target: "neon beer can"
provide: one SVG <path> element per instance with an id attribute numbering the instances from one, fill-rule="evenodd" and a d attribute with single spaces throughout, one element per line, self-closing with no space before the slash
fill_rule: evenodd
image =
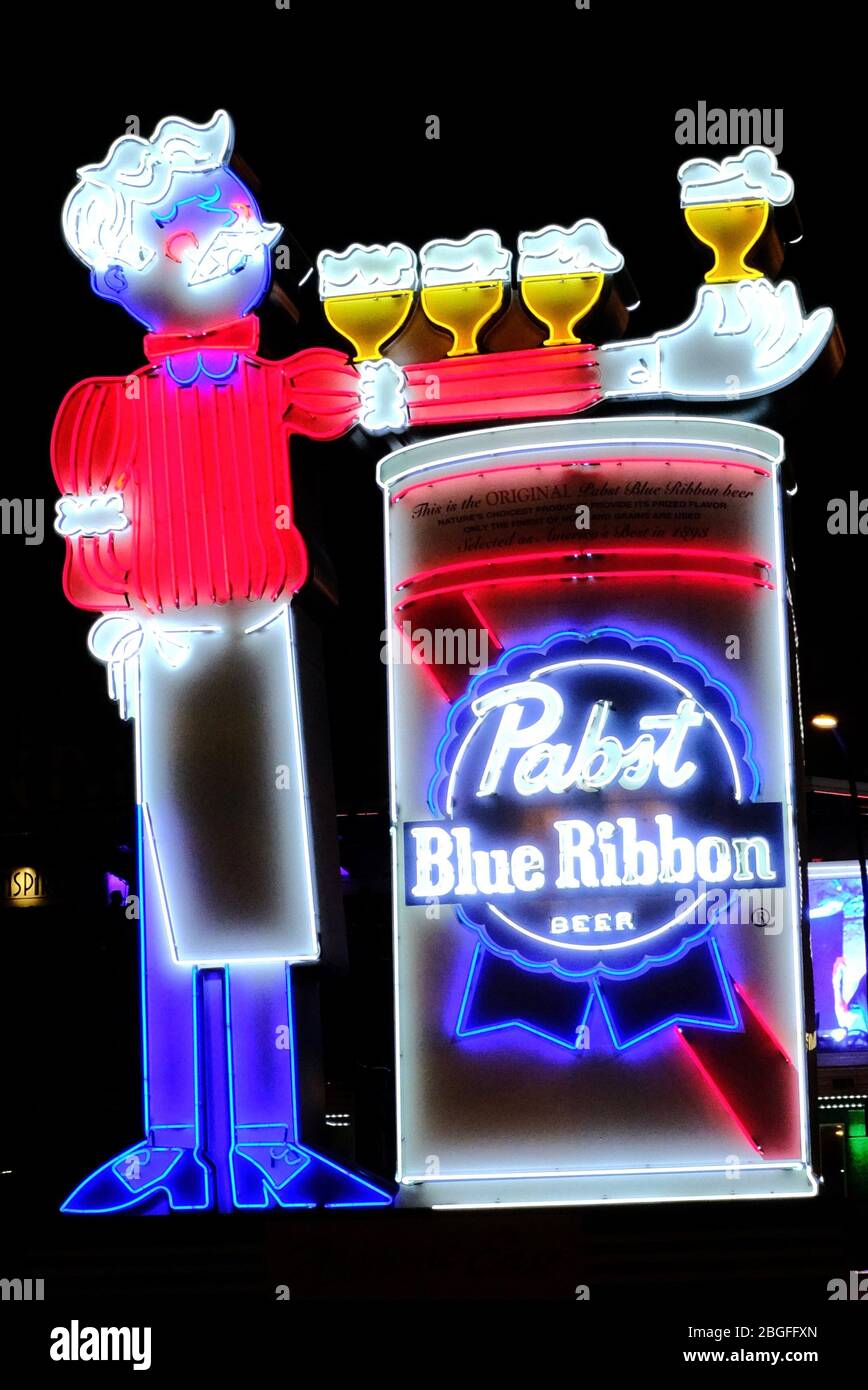
<path id="1" fill-rule="evenodd" d="M 386 527 L 400 1176 L 405 1203 L 436 1206 L 809 1195 L 816 1190 L 807 1147 L 799 892 L 793 799 L 790 624 L 781 522 L 781 437 L 757 425 L 709 418 L 664 417 L 516 425 L 457 435 L 398 449 L 379 465 Z"/>

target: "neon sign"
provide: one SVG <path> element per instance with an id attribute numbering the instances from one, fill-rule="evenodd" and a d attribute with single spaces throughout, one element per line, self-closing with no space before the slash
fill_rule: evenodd
<path id="1" fill-rule="evenodd" d="M 714 251 L 714 266 L 705 275 L 706 283 L 727 283 L 761 278 L 761 272 L 748 266 L 745 257 L 761 236 L 767 224 L 770 207 L 787 204 L 793 197 L 793 181 L 789 175 L 778 169 L 775 156 L 762 146 L 753 146 L 744 150 L 737 156 L 726 158 L 720 163 L 704 159 L 693 159 L 682 165 L 677 175 L 682 189 L 682 205 L 687 223 L 694 235 Z"/>
<path id="2" fill-rule="evenodd" d="M 390 611 L 396 632 L 446 625 L 487 641 L 488 668 L 457 666 L 434 654 L 425 673 L 414 663 L 390 664 L 392 748 L 402 1201 L 438 1207 L 754 1195 L 808 1195 L 817 1188 L 808 1166 L 786 661 L 778 487 L 782 442 L 769 431 L 732 421 L 660 418 L 513 426 L 410 445 L 382 462 Z M 727 633 L 750 640 L 751 659 L 726 662 Z M 583 501 L 591 504 L 588 527 L 576 541 L 575 514 Z"/>
<path id="3" fill-rule="evenodd" d="M 516 278 L 522 304 L 531 318 L 547 327 L 543 348 L 499 353 L 480 351 L 480 339 L 507 299 L 513 256 L 494 230 L 476 230 L 462 240 L 434 239 L 421 248 L 418 269 L 414 252 L 400 243 L 366 248 L 355 243 L 343 253 L 323 252 L 319 259 L 321 295 L 330 324 L 354 344 L 357 360 L 376 359 L 409 319 L 419 273 L 421 308 L 433 324 L 453 335 L 444 361 L 396 367 L 388 382 L 393 414 L 414 425 L 474 419 L 523 418 L 575 412 L 604 399 L 675 398 L 735 401 L 770 393 L 796 382 L 827 349 L 840 357 L 832 310 L 824 306 L 806 315 L 796 284 L 785 279 L 776 285 L 745 259 L 761 238 L 773 208 L 791 201 L 794 182 L 765 147 L 750 147 L 718 164 L 705 158 L 688 161 L 677 171 L 685 220 L 692 234 L 713 252 L 714 263 L 685 322 L 648 337 L 604 344 L 590 352 L 573 331 L 601 299 L 607 280 L 624 268 L 624 257 L 597 220 L 584 217 L 568 228 L 554 224 L 519 234 Z M 439 387 L 432 397 L 432 374 Z"/>
<path id="4" fill-rule="evenodd" d="M 686 322 L 646 338 L 598 345 L 577 338 L 625 262 L 595 218 L 519 234 L 515 255 L 490 228 L 412 248 L 396 242 L 321 252 L 316 265 L 326 320 L 354 351 L 310 348 L 277 362 L 259 356 L 255 307 L 270 284 L 270 250 L 280 234 L 231 165 L 233 123 L 223 110 L 202 126 L 167 117 L 149 138 L 122 136 L 102 162 L 84 166 L 63 210 L 63 232 L 98 293 L 145 326 L 144 363 L 130 375 L 81 381 L 61 405 L 51 445 L 69 601 L 98 615 L 88 640 L 123 716 L 135 722 L 143 914 L 144 1139 L 87 1177 L 64 1205 L 70 1211 L 387 1203 L 386 1194 L 301 1142 L 290 967 L 319 958 L 321 925 L 310 818 L 311 702 L 304 697 L 295 596 L 308 579 L 307 548 L 294 519 L 287 438 L 335 439 L 356 426 L 376 435 L 450 424 L 526 421 L 395 450 L 379 470 L 386 496 L 390 629 L 463 631 L 494 666 L 433 657 L 390 665 L 397 907 L 398 979 L 426 995 L 400 1019 L 401 1180 L 435 1206 L 445 1187 L 425 1184 L 418 1144 L 426 1145 L 425 1065 L 436 1056 L 445 1095 L 467 1095 L 482 1048 L 559 1045 L 578 1053 L 577 1032 L 603 1019 L 605 1055 L 629 1054 L 634 1073 L 619 1073 L 624 1093 L 675 1028 L 679 1067 L 701 1077 L 714 1114 L 694 1150 L 611 1152 L 611 1129 L 591 1138 L 580 1167 L 540 1116 L 514 1118 L 511 1150 L 536 1133 L 541 1152 L 469 1151 L 456 1115 L 442 1181 L 460 1204 L 507 1199 L 582 1200 L 636 1192 L 677 1197 L 684 1173 L 699 1174 L 697 1196 L 721 1195 L 720 1145 L 747 1142 L 753 1195 L 768 1194 L 771 1167 L 787 1196 L 811 1190 L 804 1116 L 788 692 L 778 485 L 781 441 L 760 428 L 709 419 L 569 421 L 601 400 L 741 400 L 789 386 L 836 344 L 832 310 L 805 311 L 793 282 L 772 283 L 749 261 L 772 212 L 792 196 L 792 179 L 759 147 L 718 164 L 694 159 L 678 172 L 687 227 L 715 256 Z M 782 896 L 775 995 L 745 944 L 723 934 L 723 909 L 754 888 Z M 510 301 L 514 259 L 519 311 L 540 330 L 541 346 L 487 352 L 487 333 Z M 434 362 L 390 359 L 419 298 L 422 313 L 451 339 Z M 722 678 L 720 646 L 740 623 L 757 651 L 730 682 Z M 664 1137 L 692 1131 L 685 1084 L 659 1122 Z M 541 1095 L 537 1053 L 511 1057 L 531 1096 Z M 609 1092 L 604 1066 L 585 1068 L 590 1110 Z M 431 526 L 440 509 L 472 513 L 464 531 Z M 423 937 L 441 910 L 470 930 Z M 262 1045 L 262 1019 L 278 1031 L 284 1055 Z M 462 1041 L 445 1059 L 438 1049 L 444 1025 Z M 773 727 L 759 692 L 779 694 Z M 691 912 L 677 897 L 702 882 Z M 593 1175 L 567 1192 L 552 1180 Z M 426 969 L 419 937 L 441 968 Z"/>
<path id="5" fill-rule="evenodd" d="M 10 907 L 26 907 L 39 906 L 51 901 L 51 894 L 49 890 L 47 877 L 43 871 L 32 867 L 18 867 L 12 869 L 4 879 L 4 899 Z"/>
<path id="6" fill-rule="evenodd" d="M 405 824 L 406 902 L 455 903 L 461 920 L 476 931 L 484 948 L 519 967 L 575 980 L 592 978 L 609 1020 L 616 1016 L 618 980 L 663 960 L 680 959 L 700 943 L 712 965 L 720 959 L 709 951 L 710 919 L 696 917 L 709 888 L 738 890 L 783 885 L 782 807 L 753 801 L 761 779 L 751 755 L 752 740 L 729 691 L 693 661 L 687 661 L 665 641 L 641 640 L 615 629 L 558 634 L 538 646 L 507 650 L 490 671 L 476 677 L 450 714 L 429 799 L 444 822 Z M 678 887 L 707 885 L 679 909 Z M 660 1027 L 670 1024 L 671 1000 L 664 989 Z M 585 1012 L 586 993 L 579 991 L 575 1022 Z M 680 1011 L 697 1023 L 700 1010 L 686 1005 Z M 477 977 L 486 962 L 474 959 L 472 974 Z"/>
<path id="7" fill-rule="evenodd" d="M 451 333 L 453 341 L 446 356 L 453 357 L 476 353 L 478 334 L 500 309 L 510 282 L 511 253 L 501 246 L 498 234 L 489 230 L 473 232 L 462 241 L 431 241 L 423 247 L 420 255 L 422 290 L 421 303 L 430 321 Z"/>
<path id="8" fill-rule="evenodd" d="M 52 442 L 52 462 L 61 491 L 56 528 L 67 544 L 64 589 L 73 604 L 100 614 L 90 632 L 89 650 L 106 665 L 110 694 L 135 727 L 139 846 L 145 1137 L 85 1178 L 63 1205 L 66 1212 L 389 1204 L 385 1191 L 304 1144 L 301 1130 L 290 966 L 320 958 L 320 927 L 296 619 L 289 602 L 307 578 L 307 550 L 295 524 L 286 446 L 290 432 L 329 439 L 363 417 L 377 428 L 378 399 L 340 353 L 312 349 L 277 362 L 258 356 L 258 322 L 250 312 L 270 284 L 269 250 L 282 229 L 263 219 L 251 192 L 229 166 L 234 130 L 225 110 L 201 127 L 171 116 L 148 139 L 128 135 L 115 142 L 102 162 L 84 166 L 63 210 L 63 228 L 70 248 L 90 268 L 92 289 L 145 325 L 145 364 L 129 376 L 90 379 L 73 388 L 60 407 Z"/>
<path id="9" fill-rule="evenodd" d="M 574 341 L 573 328 L 594 306 L 601 294 L 606 276 L 623 268 L 623 256 L 609 244 L 604 228 L 592 219 L 584 219 L 568 229 L 552 224 L 538 231 L 519 234 L 518 244 L 520 253 L 517 272 L 522 299 L 529 311 L 549 327 L 549 336 L 545 341 L 547 346 L 565 344 Z"/>

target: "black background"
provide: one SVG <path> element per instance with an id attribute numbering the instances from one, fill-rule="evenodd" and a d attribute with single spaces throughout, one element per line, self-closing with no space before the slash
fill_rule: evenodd
<path id="1" fill-rule="evenodd" d="M 71 609 L 61 593 L 63 545 L 50 529 L 55 493 L 47 457 L 52 418 L 65 391 L 83 376 L 128 372 L 143 363 L 139 326 L 90 292 L 86 270 L 64 247 L 58 215 L 80 164 L 100 158 L 134 113 L 145 135 L 170 111 L 200 122 L 224 105 L 236 121 L 236 150 L 256 172 L 263 216 L 281 222 L 308 257 L 354 240 L 422 242 L 490 225 L 513 248 L 520 230 L 594 215 L 623 252 L 642 299 L 627 334 L 640 337 L 685 319 L 706 265 L 679 212 L 676 168 L 695 151 L 675 144 L 675 111 L 694 105 L 783 108 L 782 166 L 793 175 L 805 233 L 781 272 L 798 282 L 807 309 L 832 304 L 849 352 L 836 380 L 804 383 L 738 414 L 782 430 L 797 491 L 791 510 L 804 715 L 829 708 L 840 715 L 861 774 L 865 764 L 864 537 L 829 535 L 827 502 L 865 488 L 860 324 L 856 308 L 861 236 L 855 202 L 843 192 L 859 149 L 841 57 L 849 42 L 843 6 L 798 12 L 773 5 L 687 7 L 593 2 L 590 13 L 565 4 L 418 7 L 249 4 L 230 11 L 185 0 L 165 9 L 46 18 L 52 56 L 35 34 L 16 50 L 33 86 L 7 164 L 7 213 L 17 242 L 5 271 L 22 297 L 7 324 L 7 428 L 3 495 L 46 498 L 46 543 L 3 537 L 5 715 L 3 829 L 12 855 L 27 843 L 123 842 L 132 804 L 131 737 L 106 695 L 104 671 L 85 652 L 91 615 Z M 749 1203 L 735 1210 L 681 1208 L 450 1217 L 328 1215 L 265 1221 L 85 1222 L 55 1217 L 57 1202 L 86 1171 L 135 1134 L 134 954 L 112 986 L 87 961 L 94 928 L 81 905 L 53 924 L 53 944 L 27 937 L 29 914 L 3 914 L 12 967 L 6 971 L 4 1069 L 14 1088 L 6 1110 L 18 1179 L 12 1203 L 24 1222 L 22 1272 L 52 1273 L 64 1315 L 96 1318 L 113 1282 L 143 1298 L 193 1299 L 203 1288 L 257 1300 L 283 1280 L 297 1297 L 570 1298 L 590 1267 L 601 1298 L 645 1300 L 722 1289 L 748 1311 L 807 1296 L 815 1316 L 827 1309 L 825 1284 L 860 1259 L 853 1206 Z M 344 812 L 387 808 L 381 499 L 373 474 L 380 447 L 354 437 L 332 444 L 293 443 L 293 470 L 304 533 L 314 538 L 337 575 L 341 607 L 323 620 L 337 804 Z M 354 994 L 354 1027 L 339 1036 L 375 1066 L 388 1066 L 388 923 L 368 905 L 376 947 L 359 966 L 380 1019 Z M 323 320 L 312 277 L 301 297 L 301 326 L 270 308 L 263 313 L 263 354 L 277 357 L 311 344 L 344 347 Z M 835 742 L 808 729 L 805 762 L 815 776 L 845 775 Z M 371 829 L 370 857 L 386 863 L 386 819 Z M 388 1162 L 388 1141 L 367 1140 L 371 1166 Z M 66 1305 L 77 1289 L 89 1290 L 89 1311 Z M 426 117 L 440 116 L 440 140 L 426 140 Z"/>

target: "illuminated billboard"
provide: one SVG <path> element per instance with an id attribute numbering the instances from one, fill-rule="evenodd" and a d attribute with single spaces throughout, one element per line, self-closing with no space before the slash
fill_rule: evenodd
<path id="1" fill-rule="evenodd" d="M 328 324 L 354 351 L 310 347 L 278 360 L 260 356 L 256 307 L 268 289 L 280 225 L 266 221 L 233 159 L 233 122 L 221 109 L 203 125 L 167 116 L 149 138 L 126 132 L 99 162 L 82 166 L 63 209 L 63 234 L 99 297 L 124 309 L 144 328 L 143 366 L 78 382 L 60 405 L 51 445 L 67 598 L 94 615 L 88 648 L 105 665 L 110 695 L 135 729 L 144 1076 L 143 1135 L 83 1179 L 63 1205 L 69 1213 L 390 1204 L 387 1192 L 302 1142 L 293 997 L 296 972 L 321 958 L 324 838 L 313 833 L 320 769 L 296 596 L 309 579 L 307 543 L 295 523 L 288 439 L 334 440 L 356 427 L 392 442 L 378 473 L 386 504 L 398 1040 L 399 1175 L 407 1200 L 431 1205 L 805 1195 L 815 1190 L 807 1146 L 785 559 L 781 523 L 781 437 L 747 422 L 676 414 L 574 421 L 578 413 L 623 402 L 742 402 L 790 386 L 820 358 L 841 360 L 831 309 L 810 311 L 762 245 L 794 183 L 761 146 L 717 162 L 691 159 L 677 172 L 684 220 L 711 260 L 687 318 L 650 336 L 596 344 L 579 333 L 624 331 L 630 311 L 615 289 L 625 256 L 594 217 L 520 232 L 514 251 L 489 227 L 427 241 L 418 252 L 398 241 L 318 254 L 318 290 Z M 441 355 L 416 361 L 413 324 L 424 319 Z M 407 430 L 432 432 L 428 442 L 402 443 Z M 508 325 L 499 351 L 487 335 Z"/>
<path id="2" fill-rule="evenodd" d="M 815 862 L 808 865 L 808 895 L 815 1011 L 817 1016 L 817 1047 L 822 1052 L 868 1052 L 868 998 L 866 994 L 866 950 L 862 886 L 858 862 Z"/>

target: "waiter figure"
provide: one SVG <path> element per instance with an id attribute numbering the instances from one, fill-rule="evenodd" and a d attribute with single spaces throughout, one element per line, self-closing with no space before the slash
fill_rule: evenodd
<path id="1" fill-rule="evenodd" d="M 251 192 L 229 168 L 234 129 L 226 111 L 203 126 L 168 117 L 148 140 L 131 134 L 116 140 L 103 162 L 82 168 L 62 214 L 66 240 L 90 270 L 93 291 L 124 308 L 145 327 L 145 364 L 128 376 L 86 379 L 69 392 L 58 413 L 52 444 L 53 469 L 61 491 L 56 528 L 66 539 L 65 591 L 72 604 L 102 614 L 90 632 L 89 647 L 107 666 L 110 692 L 135 725 L 143 903 L 142 960 L 145 1140 L 96 1169 L 67 1199 L 63 1210 L 88 1213 L 126 1209 L 346 1205 L 383 1205 L 387 1194 L 302 1144 L 298 1123 L 290 965 L 318 959 L 319 941 L 292 597 L 307 579 L 307 554 L 293 517 L 287 438 L 290 431 L 328 440 L 344 432 L 366 414 L 359 375 L 340 352 L 313 349 L 277 362 L 257 356 L 258 320 L 251 312 L 269 287 L 271 248 L 282 228 L 263 221 Z M 223 1066 L 221 1118 L 204 1101 Z"/>

